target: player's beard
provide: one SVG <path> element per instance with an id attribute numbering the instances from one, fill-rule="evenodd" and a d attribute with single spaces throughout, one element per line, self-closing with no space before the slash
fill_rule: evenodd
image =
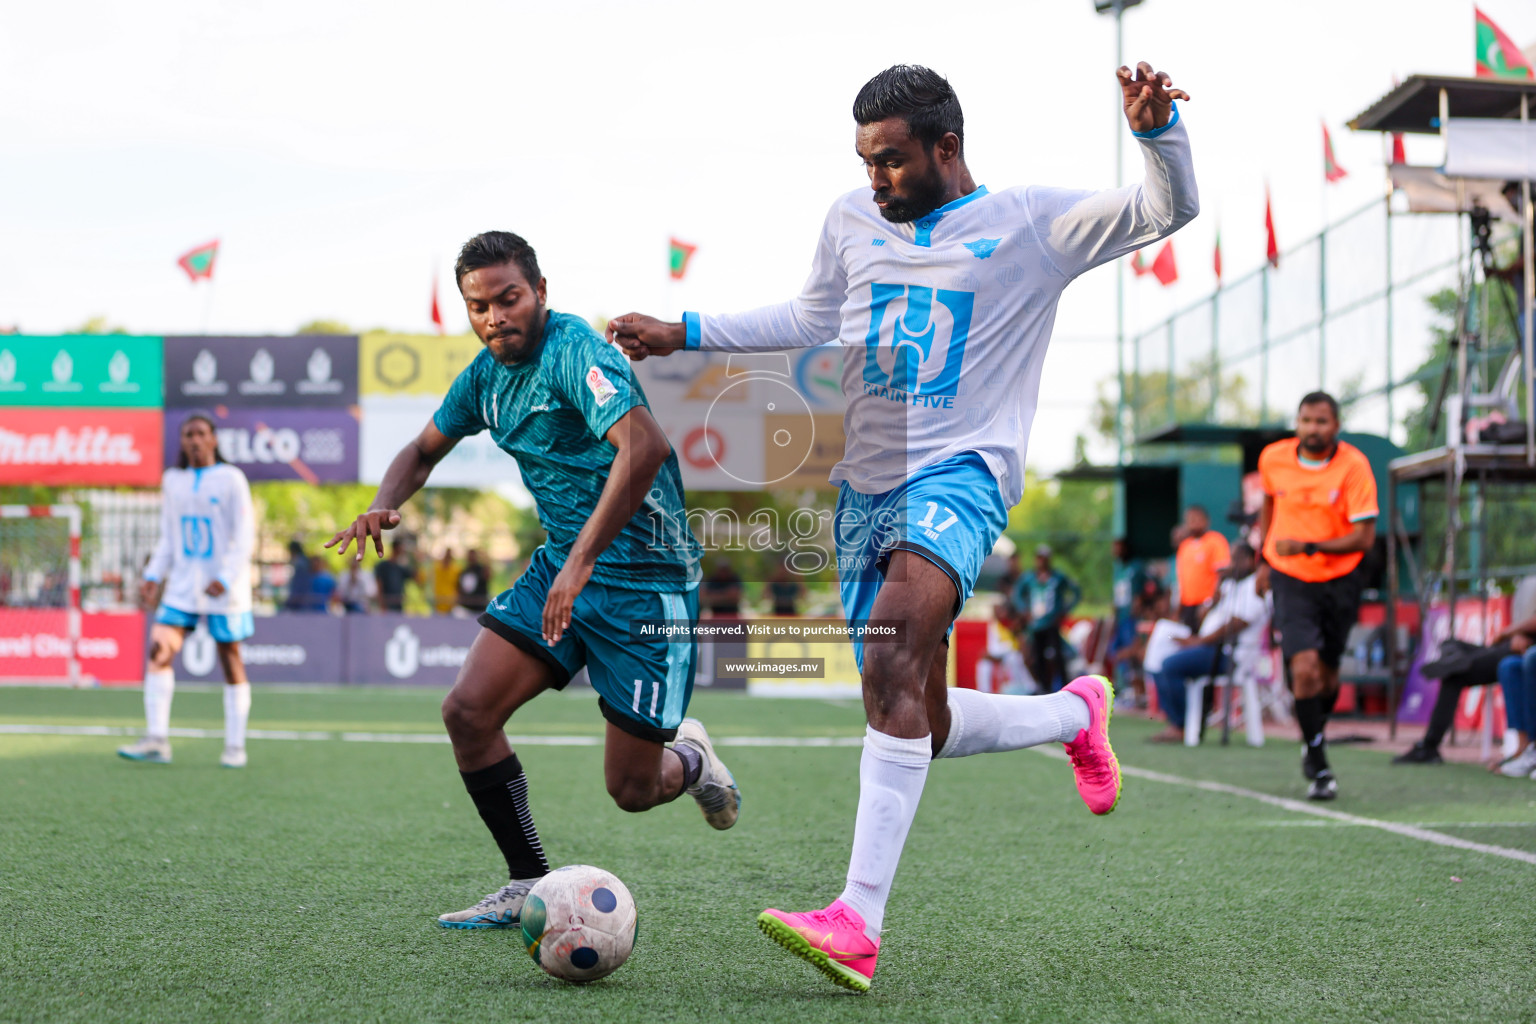
<path id="1" fill-rule="evenodd" d="M 893 192 L 877 193 L 876 198 L 884 201 L 887 205 L 879 209 L 882 217 L 891 223 L 907 223 L 922 217 L 944 204 L 945 184 L 936 166 L 930 165 L 930 173 L 912 185 L 910 194 L 902 197 Z"/>
<path id="2" fill-rule="evenodd" d="M 486 341 L 494 359 L 503 365 L 516 365 L 532 354 L 542 336 L 544 321 L 544 304 L 538 303 L 528 325 L 515 325 L 519 333 L 508 338 L 503 334 Z M 492 344 L 492 340 L 499 342 L 510 342 L 510 344 Z"/>
<path id="3" fill-rule="evenodd" d="M 1311 456 L 1318 457 L 1326 455 L 1334 449 L 1336 442 L 1336 436 L 1331 438 L 1320 435 L 1308 435 L 1301 440 L 1301 448 Z"/>

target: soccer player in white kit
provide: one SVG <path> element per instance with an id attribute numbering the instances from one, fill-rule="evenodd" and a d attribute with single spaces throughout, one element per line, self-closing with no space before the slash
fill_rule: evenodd
<path id="1" fill-rule="evenodd" d="M 245 474 L 220 456 L 212 419 L 194 412 L 181 425 L 178 464 L 163 473 L 160 540 L 144 573 L 141 595 L 147 605 L 162 590 L 152 630 L 144 688 L 146 735 L 140 742 L 119 749 L 119 755 L 130 760 L 170 764 L 169 719 L 174 687 L 173 660 L 188 634 L 205 615 L 224 672 L 225 746 L 219 762 L 226 767 L 239 768 L 246 766 L 245 735 L 252 696 L 238 645 L 253 634 L 251 558 L 256 540 L 251 494 Z"/>
<path id="2" fill-rule="evenodd" d="M 1169 76 L 1143 64 L 1117 70 L 1125 115 L 1146 159 L 1144 182 L 1109 192 L 1027 186 L 993 193 L 976 183 L 964 160 L 961 106 L 947 80 L 924 67 L 893 66 L 864 85 L 855 102 L 856 146 L 871 183 L 832 204 L 803 293 L 791 302 L 734 315 L 685 314 L 680 324 L 632 314 L 611 321 L 608 334 L 636 359 L 684 348 L 747 352 L 814 346 L 837 338 L 844 347 L 845 455 L 830 476 L 841 488 L 834 522 L 842 599 L 848 622 L 895 620 L 905 624 L 904 642 L 857 645 L 867 718 L 852 855 L 842 896 L 826 908 L 799 914 L 770 909 L 758 917 L 761 930 L 841 986 L 867 992 L 874 972 L 890 887 L 932 760 L 1062 741 L 1073 764 L 1078 791 L 1095 815 L 1109 813 L 1119 801 L 1121 774 L 1107 735 L 1113 692 L 1107 679 L 1085 676 L 1050 696 L 1004 696 L 945 686 L 947 633 L 1022 491 L 1026 443 L 1037 403 L 1041 370 L 1061 292 L 1077 275 L 1170 235 L 1199 212 L 1189 145 Z"/>

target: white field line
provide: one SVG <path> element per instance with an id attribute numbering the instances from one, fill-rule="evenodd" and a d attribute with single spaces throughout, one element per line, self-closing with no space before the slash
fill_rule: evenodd
<path id="1" fill-rule="evenodd" d="M 445 734 L 305 731 L 248 729 L 247 738 L 258 740 L 325 741 L 372 743 L 406 743 L 445 744 L 450 742 Z M 721 736 L 714 739 L 714 745 L 724 747 L 804 748 L 827 747 L 862 747 L 864 737 L 809 737 Z M 0 724 L 0 735 L 109 736 L 140 736 L 141 728 L 84 725 Z M 604 737 L 591 735 L 508 735 L 508 741 L 515 746 L 593 747 L 603 745 Z M 172 738 L 202 739 L 223 739 L 223 730 L 170 728 Z"/>
<path id="2" fill-rule="evenodd" d="M 1122 774 L 1135 778 L 1250 799 L 1296 813 L 1329 820 L 1336 823 L 1375 828 L 1419 841 L 1536 864 L 1536 853 L 1470 841 L 1414 825 L 1369 818 L 1227 784 L 1189 778 L 1123 765 Z M 248 730 L 250 739 L 400 743 L 448 743 L 446 735 L 422 733 L 310 732 L 278 730 Z M 863 737 L 721 737 L 715 742 L 720 746 L 783 748 L 863 746 Z M 141 729 L 124 727 L 0 723 L 0 735 L 137 736 Z M 599 736 L 508 736 L 513 746 L 599 746 L 604 741 Z M 172 728 L 171 735 L 178 738 L 223 739 L 223 730 Z M 1065 760 L 1065 753 L 1049 747 L 1036 747 L 1035 752 Z"/>
<path id="3" fill-rule="evenodd" d="M 1364 817 L 1334 810 L 1311 803 L 1290 799 L 1213 781 L 1199 780 L 1123 765 L 1121 774 L 1146 780 L 1250 799 L 1296 813 L 1310 815 L 1340 823 L 1374 828 L 1428 843 L 1487 854 L 1536 865 L 1536 853 L 1466 840 L 1412 825 Z M 1031 748 L 1047 756 L 1066 760 L 1065 752 L 1045 747 Z"/>

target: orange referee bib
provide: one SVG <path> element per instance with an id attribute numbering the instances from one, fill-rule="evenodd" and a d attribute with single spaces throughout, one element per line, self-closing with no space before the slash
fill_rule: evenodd
<path id="1" fill-rule="evenodd" d="M 1376 484 L 1368 459 L 1356 447 L 1340 441 L 1334 457 L 1324 466 L 1314 468 L 1301 464 L 1298 439 L 1292 438 L 1269 444 L 1260 455 L 1258 467 L 1265 494 L 1273 498 L 1273 515 L 1263 552 L 1272 567 L 1296 579 L 1319 583 L 1348 575 L 1361 561 L 1364 553 L 1279 556 L 1275 550 L 1278 539 L 1286 538 L 1306 542 L 1319 542 L 1347 535 L 1358 522 L 1378 516 Z"/>

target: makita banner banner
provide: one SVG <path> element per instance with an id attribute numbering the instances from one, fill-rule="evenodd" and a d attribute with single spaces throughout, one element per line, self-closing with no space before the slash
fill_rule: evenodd
<path id="1" fill-rule="evenodd" d="M 165 405 L 174 408 L 262 407 L 344 408 L 358 403 L 358 339 L 354 336 L 315 335 L 287 337 L 172 337 L 164 339 Z"/>
<path id="2" fill-rule="evenodd" d="M 54 408 L 8 408 L 0 419 L 0 485 L 153 485 L 159 482 L 162 469 L 162 415 L 158 410 L 138 409 Z"/>
<path id="3" fill-rule="evenodd" d="M 63 406 L 157 408 L 162 404 L 162 345 L 159 337 L 71 335 L 63 336 L 0 336 L 0 406 Z"/>
<path id="4" fill-rule="evenodd" d="M 351 409 L 237 409 L 217 407 L 209 411 L 215 422 L 220 452 L 226 460 L 240 468 L 250 480 L 299 480 L 309 483 L 358 481 L 359 423 Z M 181 427 L 188 411 L 171 409 L 165 414 L 163 446 L 166 465 L 173 465 L 178 457 Z"/>
<path id="5" fill-rule="evenodd" d="M 239 644 L 248 677 L 254 683 L 311 683 L 334 684 L 342 682 L 349 620 L 326 614 L 285 614 L 255 618 L 255 635 Z M 217 645 L 203 625 L 188 635 L 174 665 L 176 679 L 183 681 L 219 681 L 223 679 L 217 656 Z"/>

